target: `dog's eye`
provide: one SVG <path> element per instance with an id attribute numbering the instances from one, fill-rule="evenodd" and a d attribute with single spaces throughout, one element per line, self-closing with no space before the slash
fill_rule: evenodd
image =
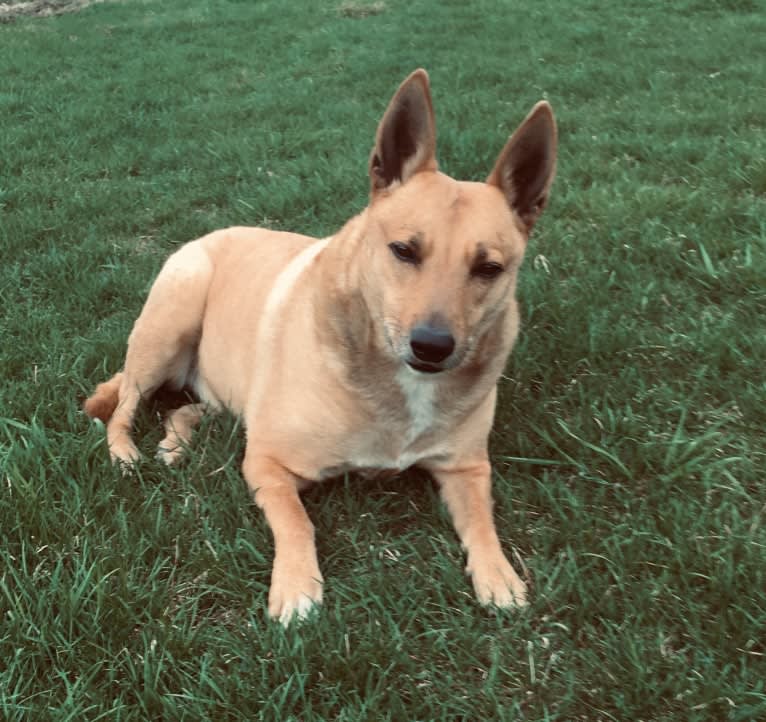
<path id="1" fill-rule="evenodd" d="M 494 262 L 483 262 L 478 264 L 471 269 L 471 275 L 486 280 L 493 280 L 502 273 L 504 269 L 501 264 Z"/>
<path id="2" fill-rule="evenodd" d="M 414 248 L 409 244 L 401 242 L 391 242 L 389 247 L 395 257 L 402 262 L 417 265 L 420 261 L 420 260 Z"/>

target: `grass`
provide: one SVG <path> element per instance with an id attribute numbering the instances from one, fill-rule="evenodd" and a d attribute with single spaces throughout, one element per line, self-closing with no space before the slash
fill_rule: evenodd
<path id="1" fill-rule="evenodd" d="M 0 372 L 0 712 L 5 720 L 277 719 L 282 720 L 752 720 L 766 718 L 766 461 L 763 360 L 766 356 L 766 145 L 762 51 L 766 14 L 756 0 L 623 3 L 382 2 L 144 2 L 97 4 L 77 14 L 0 25 Z M 495 468 L 496 520 L 505 548 L 526 566 L 533 602 L 525 613 L 494 614 L 475 605 L 458 543 L 432 484 L 415 472 L 388 483 L 344 479 L 306 494 L 326 582 L 326 603 L 314 622 L 285 630 L 264 618 L 272 547 L 266 523 L 250 503 L 238 470 L 243 442 L 234 418 L 204 423 L 186 466 L 169 472 L 150 461 L 128 479 L 109 466 L 102 432 L 77 410 L 85 393 L 120 366 L 127 334 L 162 259 L 177 245 L 217 227 L 247 223 L 328 235 L 366 202 L 365 164 L 377 121 L 396 84 L 419 64 L 431 70 L 443 168 L 455 177 L 484 178 L 509 132 L 540 96 L 552 101 L 560 124 L 560 164 L 551 204 L 532 240 L 521 278 L 524 329 L 503 381 L 491 447 Z M 160 438 L 155 407 L 137 422 L 141 446 L 149 451 Z"/>

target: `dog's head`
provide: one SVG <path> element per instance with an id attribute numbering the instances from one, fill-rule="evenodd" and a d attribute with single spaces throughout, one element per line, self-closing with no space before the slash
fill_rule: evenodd
<path id="1" fill-rule="evenodd" d="M 432 374 L 456 368 L 481 353 L 508 352 L 515 338 L 518 321 L 515 299 L 516 276 L 523 257 L 529 233 L 545 205 L 555 172 L 556 128 L 551 107 L 545 102 L 538 103 L 507 142 L 485 182 L 459 182 L 437 171 L 435 122 L 426 71 L 417 70 L 401 84 L 381 120 L 370 159 L 371 201 L 365 215 L 361 265 L 364 278 L 359 285 L 375 327 L 378 345 L 389 355 L 419 373 Z M 492 343 L 491 335 L 503 336 Z"/>

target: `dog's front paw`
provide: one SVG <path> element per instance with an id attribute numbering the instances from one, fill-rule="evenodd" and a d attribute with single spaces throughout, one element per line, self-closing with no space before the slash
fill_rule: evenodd
<path id="1" fill-rule="evenodd" d="M 269 596 L 268 614 L 274 619 L 278 619 L 283 626 L 287 626 L 293 619 L 305 619 L 314 607 L 322 602 L 323 579 L 317 565 L 313 564 L 291 563 L 293 564 L 282 563 L 275 560 Z"/>
<path id="2" fill-rule="evenodd" d="M 466 570 L 471 575 L 474 588 L 479 602 L 484 605 L 493 605 L 499 608 L 522 607 L 527 605 L 527 586 L 519 577 L 501 551 L 495 554 L 484 557 L 477 555 L 470 559 Z"/>

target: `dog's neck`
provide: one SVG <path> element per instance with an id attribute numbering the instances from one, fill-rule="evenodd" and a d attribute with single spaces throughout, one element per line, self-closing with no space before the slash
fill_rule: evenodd
<path id="1" fill-rule="evenodd" d="M 398 365 L 380 350 L 376 329 L 363 291 L 365 262 L 361 256 L 365 251 L 364 237 L 366 224 L 366 211 L 347 222 L 330 240 L 317 260 L 321 283 L 317 284 L 313 300 L 316 330 L 320 345 L 338 359 L 347 376 L 343 381 L 355 387 L 374 383 L 382 375 L 392 375 Z"/>

